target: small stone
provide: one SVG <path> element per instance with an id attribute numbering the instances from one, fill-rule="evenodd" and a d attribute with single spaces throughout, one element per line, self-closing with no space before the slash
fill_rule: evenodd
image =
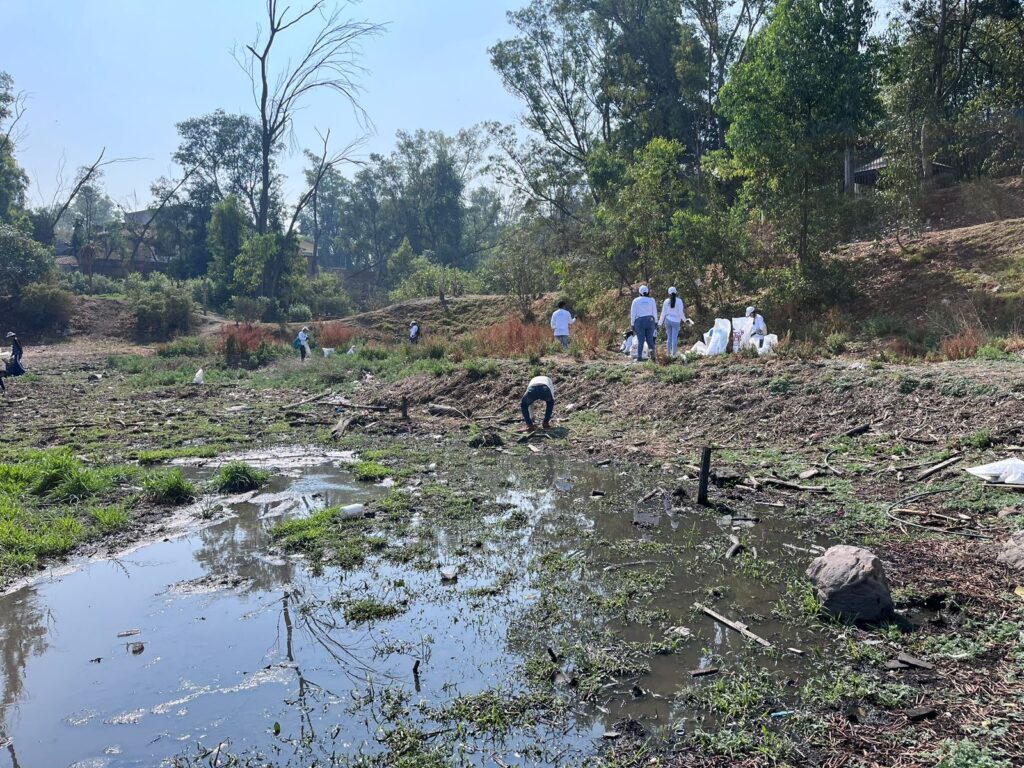
<path id="1" fill-rule="evenodd" d="M 926 719 L 930 719 L 937 716 L 937 712 L 934 708 L 927 706 L 923 706 L 907 709 L 905 713 L 911 722 L 918 722 Z"/>

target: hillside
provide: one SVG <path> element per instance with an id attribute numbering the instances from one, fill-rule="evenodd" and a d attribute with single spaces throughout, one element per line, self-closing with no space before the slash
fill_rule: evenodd
<path id="1" fill-rule="evenodd" d="M 404 338 L 410 322 L 414 320 L 420 323 L 425 334 L 433 336 L 455 335 L 476 330 L 503 321 L 516 310 L 513 300 L 509 296 L 493 295 L 467 295 L 446 299 L 444 306 L 437 298 L 422 298 L 399 303 L 380 309 L 357 314 L 344 319 L 344 324 L 369 331 L 371 335 L 383 339 Z"/>

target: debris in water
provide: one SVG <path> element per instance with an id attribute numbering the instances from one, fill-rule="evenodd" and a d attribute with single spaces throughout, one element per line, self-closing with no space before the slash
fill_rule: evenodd
<path id="1" fill-rule="evenodd" d="M 441 580 L 449 582 L 457 580 L 458 572 L 458 566 L 443 566 L 440 568 Z"/>
<path id="2" fill-rule="evenodd" d="M 143 642 L 133 642 L 128 644 L 127 645 L 128 649 L 132 655 L 139 655 L 143 653 L 145 649 L 145 646 Z"/>
<path id="3" fill-rule="evenodd" d="M 670 637 L 682 639 L 686 639 L 692 636 L 692 631 L 688 628 L 684 626 L 676 626 L 669 629 L 666 634 Z"/>
<path id="4" fill-rule="evenodd" d="M 131 629 L 129 630 L 122 631 L 117 634 L 117 638 L 124 638 L 133 636 L 141 634 L 141 629 Z"/>
<path id="5" fill-rule="evenodd" d="M 611 740 L 620 738 L 621 735 L 620 732 L 612 730 L 604 731 L 603 738 Z"/>
<path id="6" fill-rule="evenodd" d="M 696 677 L 706 676 L 715 674 L 719 672 L 719 667 L 705 667 L 703 668 L 694 669 L 690 671 L 691 676 Z"/>

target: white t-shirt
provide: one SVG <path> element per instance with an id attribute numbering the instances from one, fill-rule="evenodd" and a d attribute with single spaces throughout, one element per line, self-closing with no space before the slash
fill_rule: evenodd
<path id="1" fill-rule="evenodd" d="M 686 318 L 683 298 L 676 296 L 675 308 L 670 306 L 671 298 L 666 299 L 663 303 L 659 324 L 663 326 L 667 318 L 681 324 Z"/>
<path id="2" fill-rule="evenodd" d="M 658 313 L 656 301 L 649 296 L 639 296 L 633 300 L 631 307 L 631 324 L 635 324 L 637 319 L 648 316 L 652 318 L 656 318 Z"/>
<path id="3" fill-rule="evenodd" d="M 301 345 L 305 345 L 308 340 L 308 335 L 305 331 L 301 330 L 298 334 L 298 339 Z"/>
<path id="4" fill-rule="evenodd" d="M 561 308 L 552 313 L 550 324 L 555 336 L 569 336 L 569 326 L 576 321 L 568 310 Z"/>
<path id="5" fill-rule="evenodd" d="M 535 386 L 546 386 L 550 391 L 553 397 L 555 395 L 555 389 L 552 380 L 546 376 L 537 376 L 529 380 L 528 389 Z"/>
<path id="6" fill-rule="evenodd" d="M 415 324 L 410 326 L 409 335 L 409 339 L 413 339 L 417 337 L 419 333 L 419 326 Z"/>
<path id="7" fill-rule="evenodd" d="M 752 335 L 758 336 L 763 336 L 767 335 L 767 329 L 765 321 L 763 317 L 759 312 L 753 316 Z"/>

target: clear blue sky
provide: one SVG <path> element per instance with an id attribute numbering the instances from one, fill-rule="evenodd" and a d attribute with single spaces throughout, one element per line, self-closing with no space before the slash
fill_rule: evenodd
<path id="1" fill-rule="evenodd" d="M 264 0 L 0 0 L 0 64 L 31 97 L 25 124 L 28 133 L 17 149 L 18 160 L 31 176 L 33 205 L 50 198 L 62 154 L 70 171 L 93 160 L 104 145 L 109 157 L 140 157 L 140 161 L 108 167 L 104 183 L 111 197 L 127 203 L 133 193 L 145 204 L 152 179 L 176 172 L 169 157 L 178 144 L 174 123 L 221 108 L 231 112 L 254 112 L 247 79 L 229 54 L 234 44 L 252 41 L 264 12 Z M 367 67 L 362 102 L 377 130 L 362 152 L 389 152 L 396 129 L 439 129 L 449 133 L 486 119 L 513 121 L 521 107 L 504 89 L 488 61 L 487 47 L 511 34 L 504 11 L 524 5 L 527 0 L 365 0 L 350 7 L 352 17 L 389 24 L 384 34 L 364 42 L 362 63 Z M 297 118 L 296 137 L 299 148 L 316 144 L 315 128 L 330 128 L 340 143 L 359 134 L 350 109 L 337 98 L 323 94 L 311 100 Z M 299 151 L 283 164 L 294 196 L 302 163 Z M 289 0 L 294 7 L 308 7 L 310 0 Z"/>

